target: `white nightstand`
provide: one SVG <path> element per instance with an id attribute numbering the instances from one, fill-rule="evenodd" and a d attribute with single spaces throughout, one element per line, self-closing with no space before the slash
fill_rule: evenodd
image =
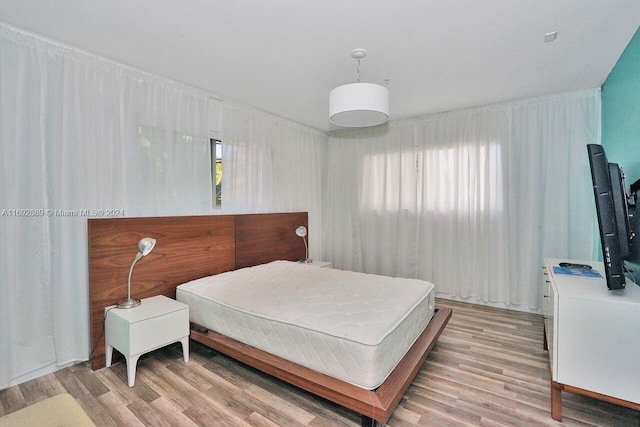
<path id="1" fill-rule="evenodd" d="M 187 305 L 164 296 L 157 296 L 143 299 L 140 306 L 131 309 L 105 308 L 106 314 L 105 325 L 106 367 L 111 365 L 113 347 L 125 356 L 127 366 L 128 384 L 131 388 L 134 385 L 137 361 L 141 355 L 172 343 L 181 341 L 185 363 L 189 360 L 189 309 Z"/>
<path id="2" fill-rule="evenodd" d="M 324 268 L 332 268 L 332 263 L 330 262 L 315 260 L 310 263 L 306 263 L 306 265 L 307 265 Z"/>

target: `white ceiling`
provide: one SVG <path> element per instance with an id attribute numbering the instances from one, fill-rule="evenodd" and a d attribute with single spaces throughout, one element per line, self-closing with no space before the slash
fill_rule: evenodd
<path id="1" fill-rule="evenodd" d="M 362 0 L 160 0 L 0 0 L 0 21 L 17 27 L 211 92 L 324 131 L 337 129 L 328 122 L 328 94 L 333 87 L 356 81 L 355 62 L 349 55 L 353 48 L 366 48 L 369 54 L 361 63 L 361 82 L 381 83 L 390 78 L 391 119 L 396 119 L 587 88 L 600 87 L 640 24 L 640 0 L 400 0 L 396 1 Z M 558 31 L 557 41 L 544 43 L 544 34 Z"/>

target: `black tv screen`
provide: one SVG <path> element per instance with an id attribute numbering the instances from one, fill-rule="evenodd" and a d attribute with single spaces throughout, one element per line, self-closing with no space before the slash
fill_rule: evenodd
<path id="1" fill-rule="evenodd" d="M 610 290 L 621 289 L 625 287 L 623 246 L 628 256 L 629 247 L 628 218 L 626 200 L 622 178 L 617 165 L 610 166 L 603 147 L 597 144 L 587 144 L 592 179 L 598 224 L 607 285 Z"/>

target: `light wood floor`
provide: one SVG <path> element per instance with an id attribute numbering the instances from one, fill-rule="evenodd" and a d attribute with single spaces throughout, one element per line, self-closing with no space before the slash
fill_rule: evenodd
<path id="1" fill-rule="evenodd" d="M 124 363 L 94 372 L 85 363 L 0 391 L 0 416 L 66 391 L 74 396 L 98 426 L 146 425 L 159 426 L 218 426 L 222 425 L 283 426 L 357 426 L 361 420 L 358 415 L 267 376 L 192 342 L 190 363 L 184 364 L 179 343 L 155 352 L 139 360 L 135 387 L 128 388 Z M 389 426 L 506 425 L 519 426 L 542 425 L 561 425 L 550 418 L 550 385 L 548 357 L 542 346 L 542 317 L 535 315 L 441 300 L 438 304 L 453 307 L 453 317 L 389 422 Z M 563 425 L 637 426 L 639 418 L 635 411 L 569 393 L 563 393 Z"/>

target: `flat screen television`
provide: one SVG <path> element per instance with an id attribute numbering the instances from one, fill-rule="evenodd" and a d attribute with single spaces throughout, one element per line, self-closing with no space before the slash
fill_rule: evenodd
<path id="1" fill-rule="evenodd" d="M 597 144 L 587 144 L 599 230 L 607 286 L 611 290 L 621 289 L 625 287 L 625 270 L 624 261 L 630 254 L 630 243 L 633 235 L 631 231 L 623 172 L 616 163 L 609 163 L 605 152 L 602 146 Z"/>

